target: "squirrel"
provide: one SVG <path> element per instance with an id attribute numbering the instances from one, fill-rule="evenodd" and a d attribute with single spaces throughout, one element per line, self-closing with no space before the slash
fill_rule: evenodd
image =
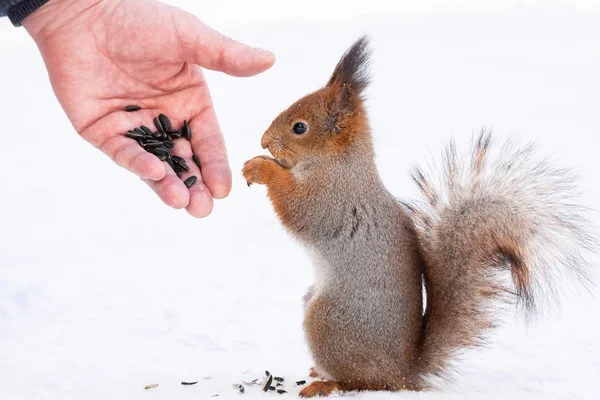
<path id="1" fill-rule="evenodd" d="M 441 167 L 429 173 L 417 166 L 411 174 L 423 198 L 412 201 L 399 200 L 386 189 L 378 173 L 364 93 L 371 81 L 369 36 L 362 36 L 343 54 L 325 86 L 299 99 L 275 118 L 262 137 L 260 145 L 274 156 L 256 156 L 245 163 L 242 172 L 247 184 L 266 184 L 267 194 L 282 225 L 304 247 L 314 264 L 315 280 L 303 299 L 304 314 L 303 329 L 314 363 L 309 376 L 321 377 L 300 390 L 300 397 L 326 396 L 335 392 L 364 391 L 435 391 L 440 381 L 449 382 L 457 355 L 465 349 L 481 347 L 496 324 L 500 306 L 522 306 L 526 318 L 538 309 L 542 301 L 554 293 L 554 276 L 569 275 L 585 286 L 591 272 L 581 253 L 594 247 L 583 209 L 574 202 L 574 176 L 568 169 L 553 167 L 547 160 L 539 163 L 532 160 L 534 144 L 520 147 L 508 140 L 494 159 L 491 131 L 484 129 L 474 140 L 467 156 L 461 158 L 452 139 L 441 156 Z"/>

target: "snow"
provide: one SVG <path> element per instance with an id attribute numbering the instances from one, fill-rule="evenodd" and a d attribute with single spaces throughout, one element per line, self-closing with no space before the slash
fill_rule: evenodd
<path id="1" fill-rule="evenodd" d="M 323 85 L 342 52 L 362 33 L 371 34 L 374 53 L 374 83 L 369 92 L 369 105 L 381 175 L 391 191 L 401 198 L 417 194 L 408 177 L 409 166 L 422 160 L 452 134 L 462 143 L 483 126 L 493 126 L 497 134 L 538 140 L 541 152 L 581 172 L 582 204 L 599 209 L 598 162 L 600 90 L 599 7 L 593 1 L 533 2 L 445 2 L 351 2 L 352 11 L 335 15 L 342 2 L 306 2 L 306 7 L 281 7 L 282 1 L 174 2 L 228 35 L 273 50 L 279 58 L 273 70 L 252 79 L 239 79 L 208 72 L 208 79 L 228 146 L 234 174 L 234 190 L 226 200 L 217 201 L 212 216 L 199 221 L 163 205 L 148 187 L 77 137 L 52 93 L 41 58 L 23 30 L 13 29 L 6 19 L 0 21 L 2 137 L 0 231 L 0 399 L 158 399 L 259 398 L 278 396 L 250 386 L 241 396 L 231 384 L 264 377 L 264 370 L 286 377 L 288 398 L 299 391 L 291 382 L 306 378 L 311 362 L 303 337 L 301 298 L 313 275 L 306 253 L 281 228 L 261 187 L 247 188 L 239 171 L 244 161 L 260 153 L 260 136 L 274 117 L 295 99 Z M 529 326 L 511 317 L 485 349 L 468 355 L 454 384 L 437 393 L 349 394 L 348 398 L 463 399 L 599 399 L 600 390 L 600 300 L 592 293 L 566 294 L 561 311 L 546 315 Z M 197 381 L 195 386 L 181 386 L 181 381 Z M 144 385 L 159 383 L 157 388 L 144 390 Z M 592 212 L 592 220 L 598 225 L 600 217 Z"/>

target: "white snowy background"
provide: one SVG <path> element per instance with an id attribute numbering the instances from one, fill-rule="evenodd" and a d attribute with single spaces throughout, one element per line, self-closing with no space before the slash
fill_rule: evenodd
<path id="1" fill-rule="evenodd" d="M 285 377 L 287 382 L 306 378 L 311 362 L 302 333 L 301 298 L 313 275 L 303 250 L 282 230 L 261 187 L 248 188 L 239 173 L 244 161 L 260 153 L 260 137 L 273 118 L 297 98 L 323 85 L 343 51 L 363 32 L 372 36 L 374 84 L 369 91 L 369 106 L 381 174 L 389 189 L 401 198 L 417 194 L 408 177 L 409 167 L 437 149 L 452 134 L 463 144 L 483 126 L 492 126 L 497 134 L 540 141 L 540 154 L 551 154 L 560 163 L 581 172 L 581 203 L 600 210 L 600 5 L 599 1 L 337 1 L 179 1 L 168 2 L 192 12 L 227 35 L 274 51 L 278 59 L 272 70 L 248 80 L 207 72 L 218 116 L 227 140 L 234 177 L 233 193 L 225 200 L 217 201 L 212 216 L 200 221 L 163 205 L 147 186 L 77 137 L 54 97 L 41 58 L 24 30 L 13 28 L 5 18 L 0 25 L 0 399 L 165 399 L 272 398 L 280 395 L 249 388 L 240 396 L 231 384 L 264 376 L 264 369 Z M 600 399 L 600 303 L 597 286 L 590 295 L 566 295 L 562 309 L 528 326 L 511 317 L 485 350 L 470 354 L 454 384 L 437 393 L 361 393 L 356 398 Z M 296 397 L 298 388 L 288 384 L 284 398 Z M 181 381 L 197 381 L 195 386 L 181 386 Z M 155 389 L 144 390 L 145 384 L 160 384 Z M 600 226 L 600 215 L 592 214 L 593 221 Z"/>

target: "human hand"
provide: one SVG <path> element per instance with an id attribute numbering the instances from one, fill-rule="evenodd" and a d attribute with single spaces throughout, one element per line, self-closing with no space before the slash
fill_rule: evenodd
<path id="1" fill-rule="evenodd" d="M 230 192 L 232 179 L 225 144 L 213 107 L 208 87 L 200 67 L 239 77 L 256 75 L 270 68 L 275 60 L 272 53 L 247 46 L 224 36 L 204 24 L 194 16 L 177 8 L 152 0 L 51 0 L 23 21 L 23 25 L 35 41 L 44 60 L 55 95 L 79 135 L 107 155 L 115 162 L 138 176 L 154 190 L 163 202 L 175 208 L 185 208 L 190 215 L 200 218 L 209 215 L 213 207 L 213 199 L 225 198 Z M 191 142 L 177 139 L 173 153 L 185 158 L 190 169 L 180 180 L 168 165 L 143 149 L 136 141 L 123 136 L 128 130 L 144 125 L 152 127 L 153 118 L 162 113 L 167 115 L 175 128 L 187 120 L 193 133 Z M 193 174 L 200 179 L 188 190 L 182 181 Z M 192 152 L 200 157 L 202 172 L 191 160 Z M 124 111 L 126 105 L 139 105 L 141 110 L 129 113 Z"/>

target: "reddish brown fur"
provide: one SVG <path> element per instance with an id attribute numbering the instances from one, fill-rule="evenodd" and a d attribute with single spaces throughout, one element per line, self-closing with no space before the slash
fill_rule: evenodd
<path id="1" fill-rule="evenodd" d="M 295 185 L 289 171 L 298 161 L 327 156 L 334 157 L 344 154 L 350 146 L 362 141 L 370 141 L 370 137 L 364 133 L 368 131 L 368 123 L 362 102 L 349 92 L 344 96 L 346 102 L 351 101 L 352 109 L 340 108 L 340 87 L 336 85 L 323 88 L 302 98 L 277 117 L 263 136 L 261 143 L 263 148 L 268 148 L 279 162 L 269 157 L 255 157 L 244 164 L 243 174 L 249 185 L 254 183 L 267 185 L 268 195 L 278 216 L 284 225 L 289 227 L 294 225 L 288 208 L 282 204 L 288 204 L 290 198 L 305 198 L 311 194 Z M 296 122 L 306 122 L 311 130 L 319 134 L 296 136 L 290 131 Z M 338 135 L 343 130 L 345 135 Z M 282 131 L 290 134 L 281 135 Z"/>
<path id="2" fill-rule="evenodd" d="M 344 386 L 337 382 L 329 381 L 317 381 L 311 383 L 300 391 L 299 396 L 307 398 L 318 396 L 328 396 L 336 391 L 343 392 L 347 391 Z"/>
<path id="3" fill-rule="evenodd" d="M 276 158 L 285 161 L 288 168 L 294 166 L 299 160 L 307 160 L 315 157 L 332 156 L 338 156 L 347 151 L 350 146 L 361 140 L 370 140 L 370 137 L 365 137 L 365 132 L 369 132 L 368 122 L 362 101 L 349 91 L 342 96 L 340 92 L 340 85 L 328 86 L 300 99 L 277 117 L 263 136 L 261 143 L 263 148 L 267 148 Z M 319 134 L 294 135 L 291 130 L 296 122 L 305 122 L 309 127 L 309 132 L 313 131 Z M 343 131 L 343 135 L 338 134 Z"/>
<path id="4" fill-rule="evenodd" d="M 243 174 L 249 185 L 254 183 L 267 185 L 269 197 L 279 218 L 283 221 L 290 221 L 292 217 L 289 210 L 285 205 L 288 199 L 294 195 L 298 195 L 302 196 L 294 182 L 289 171 L 279 165 L 276 161 L 269 157 L 256 157 L 245 163 L 243 170 Z"/>

